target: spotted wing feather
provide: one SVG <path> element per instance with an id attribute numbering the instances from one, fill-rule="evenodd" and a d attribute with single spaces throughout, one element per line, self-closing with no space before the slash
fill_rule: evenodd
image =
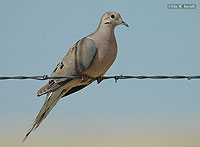
<path id="1" fill-rule="evenodd" d="M 95 43 L 92 39 L 86 38 L 84 38 L 80 40 L 71 48 L 69 50 L 62 60 L 56 67 L 52 73 L 51 76 L 75 76 L 80 75 L 80 73 L 86 70 L 91 64 L 96 54 L 97 50 Z M 37 93 L 38 96 L 40 96 L 56 90 L 66 84 L 73 79 L 65 78 L 64 78 L 62 79 L 50 79 Z"/>

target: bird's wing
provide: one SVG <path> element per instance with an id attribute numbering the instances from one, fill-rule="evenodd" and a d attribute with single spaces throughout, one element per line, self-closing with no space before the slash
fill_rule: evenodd
<path id="1" fill-rule="evenodd" d="M 89 80 L 89 82 L 84 83 L 80 83 L 81 79 L 69 79 L 65 78 L 67 79 L 55 79 L 49 80 L 49 82 L 42 87 L 38 92 L 38 96 L 42 95 L 47 93 L 46 99 L 44 104 L 37 116 L 32 127 L 30 129 L 24 138 L 23 141 L 24 142 L 32 131 L 37 128 L 46 117 L 56 104 L 59 100 L 61 98 L 68 95 L 80 90 L 88 85 L 94 81 L 94 79 Z M 92 62 L 97 51 L 95 44 L 93 40 L 86 38 L 82 38 L 84 39 L 79 40 L 68 52 L 66 55 L 53 71 L 52 76 L 73 76 L 78 75 L 89 67 Z"/>
<path id="2" fill-rule="evenodd" d="M 88 38 L 84 38 L 80 40 L 73 46 L 73 47 L 69 49 L 68 53 L 66 54 L 62 60 L 56 67 L 52 73 L 51 76 L 76 76 L 80 75 L 80 73 L 86 70 L 91 64 L 96 54 L 97 50 L 95 43 L 92 39 Z M 50 79 L 37 93 L 38 96 L 40 96 L 54 91 L 68 83 L 68 82 L 72 80 L 73 79 L 68 78 L 64 78 L 62 79 Z"/>

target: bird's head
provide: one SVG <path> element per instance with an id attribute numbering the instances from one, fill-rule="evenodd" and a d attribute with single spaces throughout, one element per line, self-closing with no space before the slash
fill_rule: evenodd
<path id="1" fill-rule="evenodd" d="M 106 25 L 110 25 L 114 28 L 119 25 L 126 25 L 124 26 L 129 27 L 129 25 L 123 21 L 123 20 L 118 12 L 108 12 L 104 14 L 101 20 L 101 24 Z"/>

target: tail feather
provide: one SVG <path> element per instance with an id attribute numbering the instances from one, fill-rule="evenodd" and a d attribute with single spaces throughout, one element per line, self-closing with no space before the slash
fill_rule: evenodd
<path id="1" fill-rule="evenodd" d="M 47 94 L 45 102 L 42 107 L 34 122 L 33 126 L 31 127 L 25 136 L 23 140 L 24 143 L 25 141 L 32 131 L 39 127 L 39 126 L 44 119 L 46 118 L 49 113 L 53 108 L 62 96 L 65 94 L 66 90 L 61 90 L 63 91 L 58 90 L 54 92 L 52 92 Z"/>

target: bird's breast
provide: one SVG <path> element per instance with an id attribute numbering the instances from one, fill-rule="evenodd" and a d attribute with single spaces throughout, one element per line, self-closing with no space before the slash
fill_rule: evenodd
<path id="1" fill-rule="evenodd" d="M 92 77 L 96 77 L 106 74 L 104 73 L 108 70 L 115 60 L 117 55 L 117 44 L 115 40 L 113 41 L 111 41 L 107 40 L 110 42 L 103 41 L 106 43 L 102 43 L 99 45 L 97 45 L 97 52 L 92 62 L 92 63 L 88 69 L 88 70 L 85 71 L 84 74 L 88 74 L 87 75 Z"/>

